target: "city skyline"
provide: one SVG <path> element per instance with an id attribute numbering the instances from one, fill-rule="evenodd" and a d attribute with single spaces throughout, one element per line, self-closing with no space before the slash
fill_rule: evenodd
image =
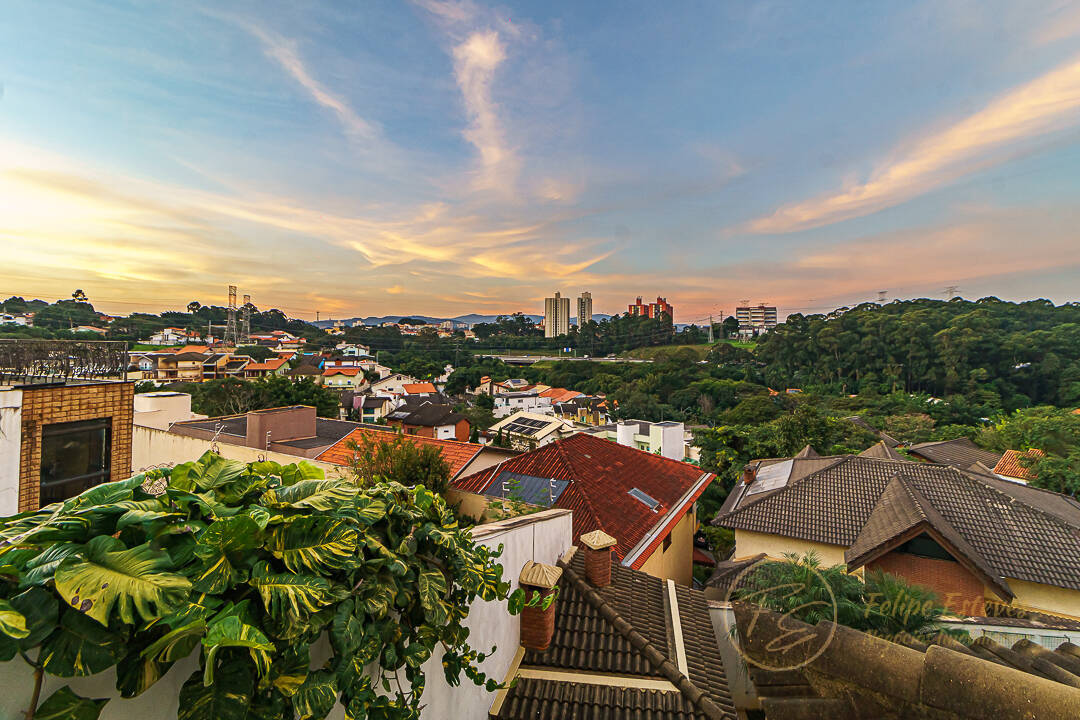
<path id="1" fill-rule="evenodd" d="M 0 30 L 0 232 L 7 262 L 0 272 L 3 294 L 54 300 L 80 287 L 100 309 L 117 314 L 184 308 L 190 300 L 223 305 L 227 284 L 241 286 L 259 307 L 278 307 L 294 317 L 534 312 L 553 287 L 590 288 L 600 312 L 616 312 L 636 295 L 667 297 L 687 321 L 751 300 L 792 312 L 819 312 L 876 298 L 943 297 L 948 285 L 970 298 L 1073 300 L 1080 263 L 1075 197 L 1080 178 L 1080 10 L 1067 4 L 925 2 L 891 8 L 846 2 L 800 9 L 772 5 L 630 6 L 615 16 L 593 6 L 542 7 L 430 0 L 344 9 L 333 4 L 235 3 L 229 9 L 69 2 L 48 6 L 22 0 L 9 3 Z"/>

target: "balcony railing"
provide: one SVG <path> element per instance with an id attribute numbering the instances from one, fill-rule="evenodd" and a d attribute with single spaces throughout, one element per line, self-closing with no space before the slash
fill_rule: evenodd
<path id="1" fill-rule="evenodd" d="M 0 339 L 0 383 L 26 383 L 59 382 L 74 380 L 86 380 L 125 379 L 129 361 L 128 345 L 125 341 L 77 340 Z"/>

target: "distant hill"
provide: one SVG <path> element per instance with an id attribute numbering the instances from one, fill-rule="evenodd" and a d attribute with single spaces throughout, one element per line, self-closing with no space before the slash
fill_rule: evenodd
<path id="1" fill-rule="evenodd" d="M 499 315 L 486 315 L 471 313 L 450 318 L 411 314 L 413 315 L 392 315 L 345 318 L 341 319 L 347 326 L 352 326 L 358 322 L 368 326 L 376 326 L 386 322 L 397 322 L 406 317 L 419 319 L 431 324 L 437 324 L 446 320 L 453 320 L 470 326 L 480 323 L 487 323 L 494 322 Z M 323 329 L 331 327 L 338 319 L 314 321 L 310 324 Z M 593 319 L 597 321 L 609 319 L 611 315 L 600 313 L 594 313 Z M 543 315 L 526 314 L 533 322 L 541 322 Z M 576 318 L 571 318 L 571 323 L 576 322 Z"/>

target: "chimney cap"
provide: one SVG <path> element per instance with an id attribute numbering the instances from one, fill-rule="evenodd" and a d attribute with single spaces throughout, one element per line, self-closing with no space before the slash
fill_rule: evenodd
<path id="1" fill-rule="evenodd" d="M 611 547 L 617 544 L 617 540 L 601 530 L 597 529 L 580 537 L 580 542 L 585 546 L 593 550 L 599 550 Z"/>
<path id="2" fill-rule="evenodd" d="M 555 566 L 535 562 L 530 559 L 523 567 L 519 577 L 519 584 L 545 589 L 551 589 L 556 585 L 563 571 L 562 569 Z"/>

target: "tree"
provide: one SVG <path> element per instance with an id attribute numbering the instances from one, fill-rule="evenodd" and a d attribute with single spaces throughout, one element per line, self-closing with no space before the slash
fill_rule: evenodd
<path id="1" fill-rule="evenodd" d="M 246 355 L 256 361 L 261 362 L 276 356 L 272 349 L 265 346 L 254 345 L 238 347 L 236 353 L 239 355 Z"/>
<path id="2" fill-rule="evenodd" d="M 194 301 L 189 302 L 187 306 L 188 313 L 193 315 L 199 312 L 202 306 L 198 301 Z"/>
<path id="3" fill-rule="evenodd" d="M 1080 414 L 1049 407 L 1039 407 L 1020 411 L 1002 418 L 991 427 L 983 430 L 977 438 L 980 443 L 992 450 L 1000 452 L 1011 449 L 1023 452 L 1032 449 L 1041 450 L 1045 455 L 1024 457 L 1022 461 L 1035 476 L 1028 484 L 1080 498 Z"/>
<path id="4" fill-rule="evenodd" d="M 72 294 L 73 300 L 78 303 L 84 303 L 88 302 L 87 294 L 81 289 L 76 289 Z"/>
<path id="5" fill-rule="evenodd" d="M 505 600 L 509 588 L 496 561 L 499 552 L 476 545 L 441 498 L 424 487 L 409 488 L 389 480 L 361 489 L 347 480 L 328 480 L 310 464 L 242 463 L 208 453 L 197 461 L 98 486 L 70 500 L 0 522 L 0 658 L 11 661 L 17 653 L 34 668 L 34 705 L 26 716 L 96 718 L 104 701 L 81 698 L 66 685 L 37 706 L 44 675 L 76 678 L 116 668 L 116 686 L 123 697 L 139 696 L 178 661 L 196 651 L 200 666 L 179 689 L 179 720 L 322 718 L 340 701 L 352 718 L 418 719 L 425 682 L 424 664 L 439 648 L 446 681 L 456 685 L 461 674 L 492 691 L 500 686 L 475 667 L 486 655 L 469 647 L 463 622 L 473 600 Z M 312 647 L 328 634 L 328 658 L 311 670 Z"/>
<path id="6" fill-rule="evenodd" d="M 399 433 L 380 431 L 362 434 L 358 441 L 350 441 L 346 444 L 351 454 L 349 464 L 356 482 L 363 487 L 392 478 L 396 481 L 409 486 L 423 486 L 438 494 L 444 493 L 449 486 L 450 469 L 439 448 L 428 445 L 419 445 L 408 437 Z"/>
<path id="7" fill-rule="evenodd" d="M 966 633 L 946 629 L 940 622 L 946 611 L 936 594 L 924 587 L 909 584 L 901 578 L 878 571 L 868 571 L 865 582 L 855 575 L 848 573 L 844 564 L 824 568 L 816 554 L 810 552 L 800 557 L 793 553 L 785 554 L 785 560 L 765 562 L 753 568 L 742 580 L 732 594 L 732 598 L 755 603 L 813 625 L 823 620 L 830 621 L 889 639 L 893 639 L 903 632 L 918 638 L 929 639 L 943 631 L 958 638 L 967 638 Z"/>

